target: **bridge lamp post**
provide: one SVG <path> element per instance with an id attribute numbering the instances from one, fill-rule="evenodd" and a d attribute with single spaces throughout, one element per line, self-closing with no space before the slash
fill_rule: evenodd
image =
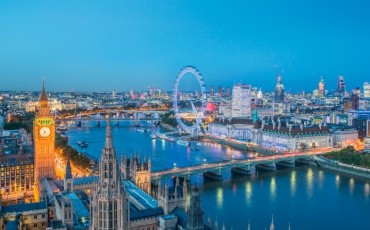
<path id="1" fill-rule="evenodd" d="M 176 163 L 173 163 L 174 169 L 176 169 Z"/>
<path id="2" fill-rule="evenodd" d="M 207 161 L 204 157 L 203 163 L 204 162 L 205 165 Z"/>

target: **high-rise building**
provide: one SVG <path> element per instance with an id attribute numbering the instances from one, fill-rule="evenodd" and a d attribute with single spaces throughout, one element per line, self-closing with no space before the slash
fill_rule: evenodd
<path id="1" fill-rule="evenodd" d="M 126 193 L 122 183 L 120 169 L 117 161 L 115 149 L 113 145 L 111 125 L 110 124 L 110 120 L 108 117 L 108 122 L 106 130 L 106 137 L 104 149 L 103 149 L 99 164 L 99 181 L 96 186 L 96 189 L 93 196 L 92 207 L 92 230 L 101 230 L 120 229 L 124 230 L 128 229 L 127 223 L 126 200 Z"/>
<path id="2" fill-rule="evenodd" d="M 358 131 L 358 136 L 360 139 L 364 139 L 366 137 L 370 137 L 370 116 L 368 115 L 361 115 L 352 120 L 353 127 Z"/>
<path id="3" fill-rule="evenodd" d="M 219 96 L 223 96 L 224 92 L 222 86 L 219 86 L 218 91 Z"/>
<path id="4" fill-rule="evenodd" d="M 370 98 L 370 83 L 366 82 L 363 84 L 364 96 L 366 98 Z"/>
<path id="5" fill-rule="evenodd" d="M 319 83 L 318 90 L 318 96 L 322 97 L 325 96 L 325 83 L 322 77 L 321 78 L 321 79 Z"/>
<path id="6" fill-rule="evenodd" d="M 214 96 L 214 87 L 213 84 L 210 88 L 210 96 Z"/>
<path id="7" fill-rule="evenodd" d="M 239 83 L 241 84 L 235 84 L 233 88 L 232 97 L 232 117 L 250 117 L 251 115 L 251 86 L 246 84 L 243 84 Z"/>
<path id="8" fill-rule="evenodd" d="M 283 103 L 284 101 L 284 87 L 282 83 L 282 79 L 281 75 L 278 74 L 277 77 L 277 82 L 275 92 L 275 102 L 278 103 Z"/>
<path id="9" fill-rule="evenodd" d="M 35 196 L 41 191 L 39 187 L 43 178 L 55 178 L 55 155 L 54 151 L 55 137 L 55 123 L 52 115 L 50 109 L 48 102 L 48 97 L 45 90 L 45 84 L 43 83 L 42 93 L 40 97 L 38 111 L 36 117 L 34 121 L 33 133 L 34 143 L 35 179 L 36 184 L 35 189 L 39 189 L 38 192 L 35 192 Z M 39 198 L 35 197 L 36 200 Z"/>
<path id="10" fill-rule="evenodd" d="M 346 112 L 350 110 L 352 110 L 352 106 L 353 108 L 351 98 L 347 96 L 346 96 L 342 98 L 343 110 L 345 112 Z"/>
<path id="11" fill-rule="evenodd" d="M 358 110 L 359 108 L 359 99 L 360 99 L 358 94 L 354 93 L 351 94 L 351 99 L 352 109 L 354 110 Z"/>
<path id="12" fill-rule="evenodd" d="M 345 86 L 344 77 L 342 76 L 338 76 L 337 87 L 337 92 L 344 93 L 345 91 Z"/>
<path id="13" fill-rule="evenodd" d="M 232 88 L 228 87 L 226 89 L 225 95 L 226 97 L 230 97 L 231 95 L 231 89 Z"/>
<path id="14" fill-rule="evenodd" d="M 359 96 L 361 96 L 361 91 L 360 87 L 356 87 L 354 91 L 354 93 L 358 95 Z"/>

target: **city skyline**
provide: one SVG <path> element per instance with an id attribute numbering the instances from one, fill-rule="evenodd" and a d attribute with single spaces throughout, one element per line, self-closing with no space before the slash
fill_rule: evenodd
<path id="1" fill-rule="evenodd" d="M 282 75 L 283 83 L 287 92 L 310 91 L 316 88 L 322 75 L 328 90 L 335 89 L 337 77 L 343 74 L 348 90 L 362 86 L 370 74 L 367 68 L 370 46 L 367 42 L 370 38 L 370 33 L 365 29 L 370 19 L 366 11 L 369 3 L 365 2 L 355 5 L 347 1 L 342 1 L 334 5 L 317 1 L 304 3 L 297 3 L 290 1 L 266 4 L 253 2 L 242 2 L 235 4 L 228 4 L 218 1 L 211 4 L 195 2 L 179 3 L 174 4 L 163 2 L 159 4 L 150 2 L 120 3 L 78 2 L 80 3 L 40 1 L 36 3 L 17 1 L 12 4 L 1 2 L 2 13 L 0 17 L 2 43 L 0 43 L 0 90 L 38 90 L 41 80 L 45 77 L 50 91 L 127 91 L 131 89 L 138 90 L 151 86 L 165 90 L 171 90 L 176 76 L 182 67 L 189 64 L 197 67 L 204 76 L 207 89 L 211 86 L 231 86 L 235 83 L 242 82 L 269 91 L 274 89 L 276 82 L 275 64 Z M 103 78 L 105 85 L 100 83 Z M 301 79 L 305 80 L 303 85 Z"/>

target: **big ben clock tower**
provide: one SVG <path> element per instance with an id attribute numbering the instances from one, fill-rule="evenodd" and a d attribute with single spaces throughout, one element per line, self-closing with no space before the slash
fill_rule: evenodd
<path id="1" fill-rule="evenodd" d="M 48 99 L 47 95 L 45 91 L 45 85 L 43 82 L 43 87 L 39 102 L 39 105 L 36 117 L 34 121 L 33 129 L 34 145 L 34 154 L 35 164 L 34 168 L 35 172 L 35 181 L 38 186 L 40 185 L 43 178 L 55 178 L 55 161 L 54 157 L 55 155 L 54 151 L 55 137 L 55 123 L 48 104 Z"/>

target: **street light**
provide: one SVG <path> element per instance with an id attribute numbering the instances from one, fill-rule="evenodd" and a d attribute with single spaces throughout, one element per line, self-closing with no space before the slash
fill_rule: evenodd
<path id="1" fill-rule="evenodd" d="M 205 157 L 203 161 L 204 163 L 205 165 L 207 160 L 206 161 Z"/>
<path id="2" fill-rule="evenodd" d="M 176 163 L 173 163 L 174 169 L 176 169 Z"/>

